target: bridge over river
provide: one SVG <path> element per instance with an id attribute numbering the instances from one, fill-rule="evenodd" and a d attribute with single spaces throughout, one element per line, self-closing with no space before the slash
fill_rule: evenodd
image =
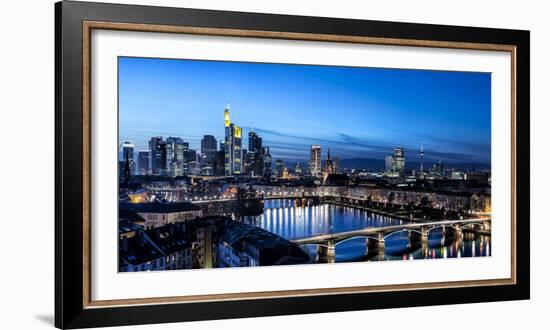
<path id="1" fill-rule="evenodd" d="M 367 247 L 377 249 L 383 252 L 385 245 L 385 240 L 391 236 L 401 232 L 407 232 L 411 241 L 420 240 L 423 244 L 427 244 L 429 233 L 433 230 L 441 230 L 445 234 L 448 230 L 458 236 L 464 231 L 471 231 L 483 234 L 490 234 L 490 227 L 491 219 L 487 218 L 480 218 L 476 219 L 448 220 L 442 220 L 419 223 L 407 223 L 398 225 L 375 227 L 371 227 L 357 230 L 328 234 L 323 234 L 291 240 L 298 245 L 317 245 L 319 254 L 329 256 L 335 256 L 335 246 L 351 239 L 366 238 Z"/>

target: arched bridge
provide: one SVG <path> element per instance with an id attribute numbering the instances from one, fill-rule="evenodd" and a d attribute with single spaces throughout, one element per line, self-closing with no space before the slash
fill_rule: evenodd
<path id="1" fill-rule="evenodd" d="M 318 245 L 320 253 L 329 256 L 335 256 L 335 247 L 339 244 L 352 239 L 363 238 L 367 239 L 367 245 L 372 247 L 375 246 L 379 249 L 384 249 L 385 243 L 385 239 L 397 233 L 405 231 L 409 233 L 410 237 L 415 236 L 426 242 L 430 231 L 437 229 L 446 230 L 451 230 L 460 235 L 464 229 L 469 229 L 473 226 L 479 226 L 483 232 L 490 232 L 490 227 L 491 219 L 485 218 L 482 219 L 444 220 L 419 223 L 409 223 L 397 225 L 378 227 L 372 227 L 356 230 L 330 234 L 324 234 L 292 240 L 296 245 L 306 245 L 311 244 Z"/>

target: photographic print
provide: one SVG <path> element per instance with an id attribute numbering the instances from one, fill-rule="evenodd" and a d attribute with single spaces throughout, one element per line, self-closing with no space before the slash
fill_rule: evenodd
<path id="1" fill-rule="evenodd" d="M 491 254 L 491 73 L 391 69 L 354 67 L 119 57 L 119 272 L 349 262 L 486 257 Z"/>
<path id="2" fill-rule="evenodd" d="M 61 328 L 113 326 L 421 306 L 529 299 L 530 283 L 529 145 L 530 31 L 176 8 L 121 5 L 64 1 L 56 4 L 56 129 L 55 325 Z"/>

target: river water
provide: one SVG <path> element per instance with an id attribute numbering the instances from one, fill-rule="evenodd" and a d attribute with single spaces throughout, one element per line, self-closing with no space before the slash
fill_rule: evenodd
<path id="1" fill-rule="evenodd" d="M 295 206 L 294 201 L 290 199 L 275 199 L 265 201 L 263 214 L 258 216 L 245 216 L 242 220 L 283 237 L 289 240 L 317 235 L 342 232 L 366 228 L 404 224 L 406 221 L 353 208 L 330 204 L 325 204 L 303 207 Z M 374 260 L 398 260 L 469 257 L 490 256 L 491 246 L 490 236 L 477 235 L 466 232 L 460 239 L 450 236 L 444 236 L 440 230 L 432 230 L 428 238 L 428 244 L 423 246 L 420 242 L 411 245 L 406 232 L 391 235 L 385 241 L 385 249 L 383 253 L 368 249 L 364 238 L 359 238 L 346 241 L 336 245 L 336 255 L 335 262 L 344 262 Z M 318 256 L 316 245 L 306 245 L 301 247 L 310 255 L 310 259 L 315 262 L 329 262 L 328 258 Z"/>

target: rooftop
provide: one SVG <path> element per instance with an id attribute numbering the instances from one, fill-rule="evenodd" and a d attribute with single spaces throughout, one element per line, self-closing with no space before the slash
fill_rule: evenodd
<path id="1" fill-rule="evenodd" d="M 156 202 L 152 203 L 119 203 L 119 210 L 127 210 L 132 211 L 138 213 L 174 213 L 192 211 L 196 211 L 200 210 L 200 207 L 188 202 L 172 203 L 165 203 Z"/>

